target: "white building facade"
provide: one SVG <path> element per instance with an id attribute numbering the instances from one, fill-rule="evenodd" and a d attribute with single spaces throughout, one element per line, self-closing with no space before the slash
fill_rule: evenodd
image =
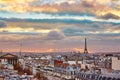
<path id="1" fill-rule="evenodd" d="M 120 57 L 112 57 L 112 69 L 115 70 L 120 70 Z"/>

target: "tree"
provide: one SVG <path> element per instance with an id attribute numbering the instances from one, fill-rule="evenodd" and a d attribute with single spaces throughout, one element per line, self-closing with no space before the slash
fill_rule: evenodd
<path id="1" fill-rule="evenodd" d="M 48 78 L 44 76 L 42 72 L 37 72 L 35 76 L 37 79 L 42 80 L 48 80 Z"/>
<path id="2" fill-rule="evenodd" d="M 19 64 L 15 64 L 14 67 L 14 69 L 18 71 L 18 74 L 23 74 L 23 70 L 21 65 Z"/>
<path id="3" fill-rule="evenodd" d="M 22 71 L 25 73 L 27 73 L 27 75 L 32 75 L 32 73 L 29 68 L 26 68 Z"/>

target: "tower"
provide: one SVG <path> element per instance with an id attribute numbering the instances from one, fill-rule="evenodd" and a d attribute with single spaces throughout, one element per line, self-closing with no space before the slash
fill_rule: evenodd
<path id="1" fill-rule="evenodd" d="M 1 50 L 0 53 L 1 54 L 4 52 Z"/>
<path id="2" fill-rule="evenodd" d="M 22 53 L 21 55 L 22 51 L 21 53 L 22 46 L 22 43 L 20 43 L 20 54 L 19 54 L 21 57 Z"/>
<path id="3" fill-rule="evenodd" d="M 88 54 L 87 47 L 87 41 L 85 37 L 85 43 L 84 54 Z"/>

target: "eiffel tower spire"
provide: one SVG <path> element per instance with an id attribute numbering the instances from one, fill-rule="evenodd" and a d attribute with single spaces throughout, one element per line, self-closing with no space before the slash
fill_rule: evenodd
<path id="1" fill-rule="evenodd" d="M 84 54 L 88 54 L 87 47 L 87 41 L 85 37 L 85 43 Z"/>

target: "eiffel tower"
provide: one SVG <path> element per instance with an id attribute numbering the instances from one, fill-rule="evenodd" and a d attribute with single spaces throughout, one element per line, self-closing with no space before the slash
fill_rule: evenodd
<path id="1" fill-rule="evenodd" d="M 22 53 L 21 55 L 22 51 L 21 53 L 22 47 L 22 43 L 20 43 L 20 50 L 19 54 L 21 57 Z"/>
<path id="2" fill-rule="evenodd" d="M 87 47 L 87 41 L 85 37 L 85 43 L 84 54 L 88 54 Z"/>

